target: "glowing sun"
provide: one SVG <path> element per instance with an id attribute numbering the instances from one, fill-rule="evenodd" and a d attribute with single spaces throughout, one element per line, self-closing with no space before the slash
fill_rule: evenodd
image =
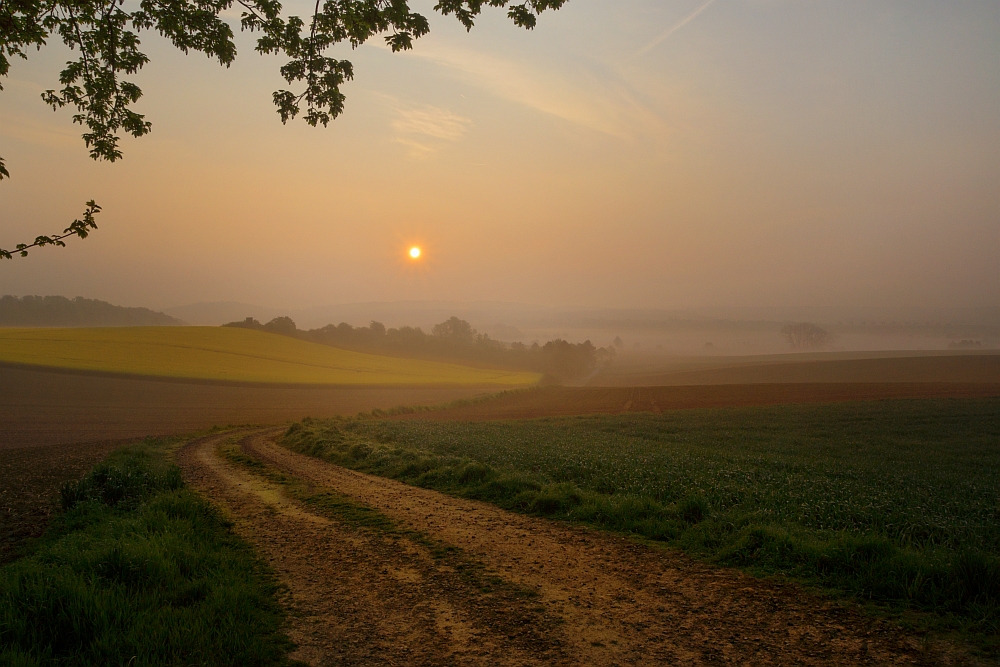
<path id="1" fill-rule="evenodd" d="M 409 255 L 412 259 L 416 259 L 420 257 L 422 252 L 419 247 L 414 246 L 409 249 Z"/>

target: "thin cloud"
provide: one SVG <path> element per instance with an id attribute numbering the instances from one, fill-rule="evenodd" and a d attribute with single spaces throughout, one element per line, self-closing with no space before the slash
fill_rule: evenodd
<path id="1" fill-rule="evenodd" d="M 408 56 L 423 59 L 445 68 L 462 80 L 498 97 L 512 101 L 579 126 L 619 138 L 631 138 L 638 134 L 656 133 L 663 127 L 660 118 L 636 98 L 623 82 L 592 77 L 584 84 L 577 84 L 569 77 L 532 68 L 516 61 L 430 41 L 422 41 Z"/>
<path id="2" fill-rule="evenodd" d="M 14 114 L 0 113 L 0 136 L 30 144 L 61 148 L 82 144 L 79 131 L 75 131 L 75 125 L 69 128 L 59 125 L 64 119 L 56 117 L 53 122 L 47 122 L 30 117 Z"/>
<path id="3" fill-rule="evenodd" d="M 446 109 L 429 105 L 405 103 L 391 96 L 382 96 L 394 110 L 396 114 L 390 124 L 395 133 L 395 141 L 411 149 L 411 155 L 418 157 L 426 156 L 438 150 L 443 143 L 453 143 L 459 141 L 465 135 L 472 123 L 470 119 L 458 115 Z"/>
<path id="4" fill-rule="evenodd" d="M 676 32 L 688 24 L 715 2 L 715 0 L 707 0 L 683 19 L 669 28 L 651 41 L 638 51 L 630 57 L 635 58 L 645 54 L 660 44 Z"/>

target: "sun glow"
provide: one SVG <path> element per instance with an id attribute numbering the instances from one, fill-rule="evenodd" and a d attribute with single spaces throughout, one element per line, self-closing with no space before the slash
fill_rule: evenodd
<path id="1" fill-rule="evenodd" d="M 419 247 L 414 246 L 409 249 L 409 256 L 413 259 L 417 259 L 421 256 L 422 252 Z"/>

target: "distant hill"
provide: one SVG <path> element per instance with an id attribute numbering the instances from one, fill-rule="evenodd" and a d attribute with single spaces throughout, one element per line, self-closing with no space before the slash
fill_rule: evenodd
<path id="1" fill-rule="evenodd" d="M 15 296 L 7 295 L 0 297 L 0 327 L 108 327 L 131 326 L 170 326 L 185 325 L 184 321 L 147 308 L 118 306 L 102 301 L 78 297 L 71 299 L 60 296 L 26 296 L 19 298 Z"/>

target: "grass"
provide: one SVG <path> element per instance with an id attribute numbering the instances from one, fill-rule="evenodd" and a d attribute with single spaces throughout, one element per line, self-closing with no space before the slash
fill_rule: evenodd
<path id="1" fill-rule="evenodd" d="M 693 410 L 668 413 L 471 423 L 342 419 L 294 424 L 282 441 L 292 449 L 356 469 L 546 517 L 577 521 L 673 545 L 707 561 L 744 567 L 757 574 L 787 576 L 840 595 L 872 602 L 877 608 L 924 627 L 957 631 L 991 653 L 1000 649 L 1000 400 L 994 399 L 890 401 L 826 405 Z"/>
<path id="2" fill-rule="evenodd" d="M 0 329 L 0 362 L 15 363 L 67 369 L 179 378 L 269 383 L 363 385 L 423 385 L 476 384 L 515 387 L 539 382 L 540 376 L 533 373 L 473 368 L 447 363 L 389 357 L 343 350 L 274 334 L 236 328 L 214 327 L 123 327 L 119 328 Z"/>
<path id="3" fill-rule="evenodd" d="M 291 644 L 282 631 L 284 616 L 276 601 L 277 582 L 249 546 L 231 533 L 221 515 L 182 484 L 179 470 L 167 461 L 167 442 L 150 440 L 114 453 L 80 481 L 63 487 L 61 498 L 64 510 L 25 557 L 0 568 L 0 665 L 117 665 L 133 667 L 164 665 L 284 665 Z"/>

